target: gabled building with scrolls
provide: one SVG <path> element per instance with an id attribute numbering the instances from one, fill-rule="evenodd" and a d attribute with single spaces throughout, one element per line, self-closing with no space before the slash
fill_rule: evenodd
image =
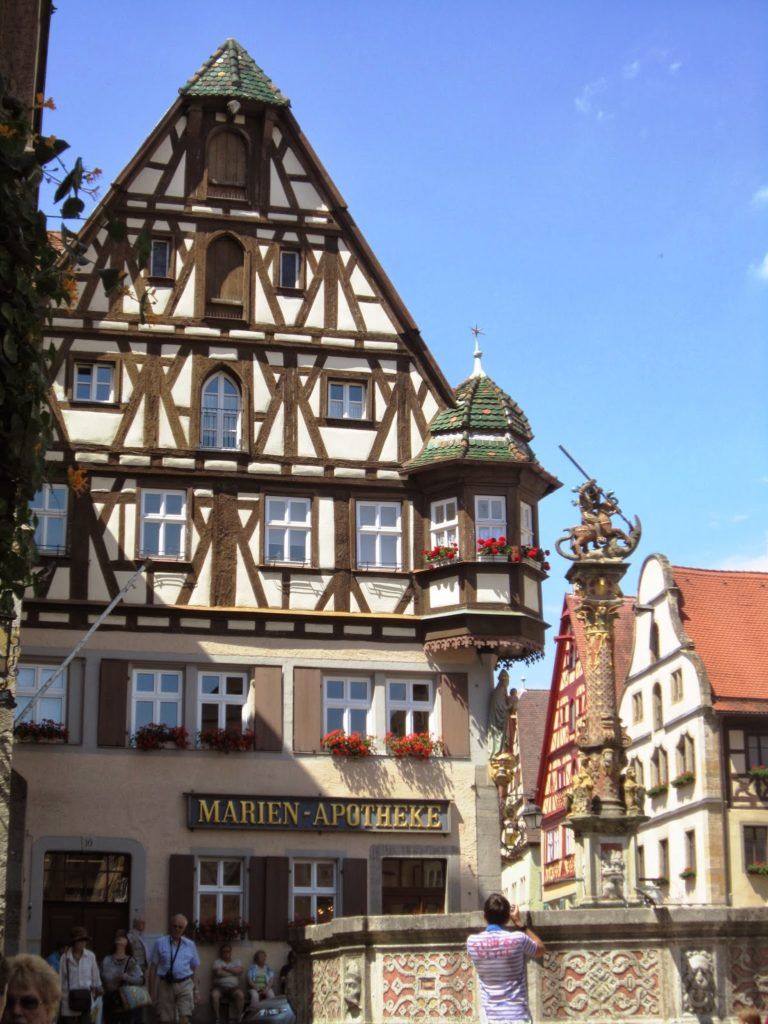
<path id="1" fill-rule="evenodd" d="M 452 389 L 294 117 L 288 100 L 235 40 L 228 40 L 188 82 L 82 228 L 86 264 L 76 273 L 77 301 L 55 313 L 48 337 L 55 350 L 50 395 L 57 440 L 48 455 L 49 481 L 36 499 L 38 545 L 47 569 L 47 588 L 24 602 L 15 767 L 26 783 L 13 808 L 24 829 L 21 944 L 46 954 L 73 923 L 87 926 L 99 954 L 136 913 L 159 933 L 169 912 L 183 912 L 208 938 L 233 929 L 267 944 L 285 940 L 289 923 L 358 914 L 470 910 L 500 884 L 499 847 L 484 838 L 498 830 L 498 798 L 487 773 L 486 726 L 496 660 L 527 658 L 543 649 L 542 564 L 530 558 L 482 559 L 477 540 L 502 536 L 516 548 L 538 544 L 538 502 L 559 485 L 534 457 L 530 425 L 518 405 L 475 364 L 469 380 Z M 373 737 L 374 757 L 330 756 L 322 739 L 337 730 Z M 48 686 L 58 666 L 142 566 L 143 570 L 67 670 Z M 422 759 L 423 745 L 398 758 L 390 749 L 415 732 L 443 741 L 445 753 Z M 45 719 L 61 726 L 45 744 L 33 726 Z"/>

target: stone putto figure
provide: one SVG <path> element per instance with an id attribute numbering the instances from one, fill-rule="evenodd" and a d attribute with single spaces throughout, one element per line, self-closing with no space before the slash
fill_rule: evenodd
<path id="1" fill-rule="evenodd" d="M 709 952 L 701 950 L 689 952 L 683 956 L 683 1007 L 685 1011 L 694 1014 L 708 1014 L 713 1012 L 715 1008 L 715 973 L 714 956 Z"/>
<path id="2" fill-rule="evenodd" d="M 613 850 L 603 854 L 601 861 L 601 871 L 602 897 L 620 900 L 624 899 L 624 886 L 625 864 L 621 850 Z"/>
<path id="3" fill-rule="evenodd" d="M 586 764 L 581 764 L 577 772 L 571 780 L 571 790 L 569 794 L 569 812 L 571 816 L 591 814 L 592 808 L 592 791 L 594 787 L 594 779 Z"/>

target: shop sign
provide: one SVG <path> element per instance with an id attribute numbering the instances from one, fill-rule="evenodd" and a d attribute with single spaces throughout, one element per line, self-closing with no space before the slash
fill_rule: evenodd
<path id="1" fill-rule="evenodd" d="M 350 831 L 446 834 L 450 831 L 449 800 L 372 800 L 349 798 L 250 796 L 187 793 L 187 827 L 192 829 L 305 830 L 331 832 Z"/>

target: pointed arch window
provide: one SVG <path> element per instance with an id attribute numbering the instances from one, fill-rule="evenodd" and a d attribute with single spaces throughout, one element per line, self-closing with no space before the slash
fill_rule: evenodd
<path id="1" fill-rule="evenodd" d="M 242 403 L 240 390 L 230 376 L 224 373 L 216 373 L 203 386 L 201 397 L 200 436 L 200 447 L 211 449 L 239 450 L 241 446 L 241 415 Z"/>
<path id="2" fill-rule="evenodd" d="M 653 687 L 652 692 L 652 726 L 654 730 L 659 730 L 663 728 L 663 709 L 662 696 L 660 684 L 656 683 Z"/>
<path id="3" fill-rule="evenodd" d="M 245 199 L 247 188 L 247 148 L 244 138 L 239 132 L 229 129 L 224 129 L 213 134 L 209 139 L 207 159 L 207 194 L 209 198 Z"/>
<path id="4" fill-rule="evenodd" d="M 208 247 L 206 258 L 206 316 L 211 318 L 242 319 L 244 315 L 245 303 L 245 282 L 244 251 L 239 242 L 229 235 L 224 235 L 214 240 Z"/>

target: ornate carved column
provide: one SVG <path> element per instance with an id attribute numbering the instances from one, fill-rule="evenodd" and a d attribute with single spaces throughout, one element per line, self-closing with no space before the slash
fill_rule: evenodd
<path id="1" fill-rule="evenodd" d="M 640 824 L 649 819 L 641 814 L 643 792 L 626 766 L 625 749 L 629 742 L 618 717 L 614 655 L 614 624 L 623 600 L 620 582 L 629 567 L 625 559 L 638 544 L 642 530 L 638 518 L 632 525 L 627 519 L 628 533 L 612 522 L 614 515 L 623 516 L 613 492 L 604 492 L 592 478 L 577 489 L 582 521 L 557 542 L 558 552 L 573 563 L 566 575 L 580 603 L 576 614 L 583 625 L 585 641 L 585 716 L 576 738 L 579 754 L 579 768 L 570 785 L 568 824 L 575 834 L 577 875 L 583 883 L 578 905 L 615 905 L 636 902 L 635 837 Z M 571 550 L 562 550 L 567 542 Z"/>

